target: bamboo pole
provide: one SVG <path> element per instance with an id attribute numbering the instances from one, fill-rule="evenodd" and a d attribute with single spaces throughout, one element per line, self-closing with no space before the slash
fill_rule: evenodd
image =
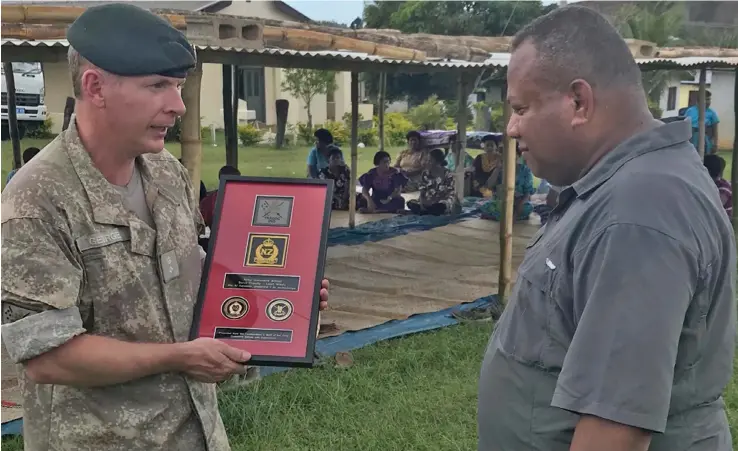
<path id="1" fill-rule="evenodd" d="M 706 130 L 705 126 L 706 106 L 706 75 L 707 69 L 703 66 L 700 70 L 699 83 L 698 110 L 699 116 L 698 127 L 698 152 L 701 159 L 705 157 L 705 136 Z"/>
<path id="2" fill-rule="evenodd" d="M 384 124 L 386 84 L 386 72 L 379 73 L 379 84 L 378 105 L 379 109 L 378 114 L 378 123 L 379 145 L 379 150 L 384 152 L 385 146 L 385 129 Z"/>
<path id="3" fill-rule="evenodd" d="M 738 194 L 738 133 L 734 133 L 733 138 L 733 163 L 730 172 L 730 180 L 733 192 Z M 733 130 L 738 130 L 738 68 L 734 69 L 735 76 L 733 79 L 733 119 L 735 123 Z M 733 196 L 733 233 L 738 237 L 738 195 Z"/>
<path id="4" fill-rule="evenodd" d="M 88 8 L 79 6 L 25 5 L 0 5 L 0 12 L 3 22 L 12 22 L 28 24 L 42 24 L 47 25 L 57 23 L 72 23 Z M 186 19 L 184 15 L 159 13 L 157 15 L 170 22 L 175 28 L 182 29 L 186 28 Z"/>
<path id="5" fill-rule="evenodd" d="M 202 62 L 198 61 L 196 67 L 187 75 L 187 80 L 182 89 L 182 98 L 186 108 L 186 112 L 181 119 L 181 138 L 180 136 L 182 164 L 187 168 L 195 193 L 199 192 L 201 176 L 201 161 L 202 153 L 201 130 L 200 107 L 200 97 L 202 74 Z"/>
<path id="6" fill-rule="evenodd" d="M 503 101 L 503 111 L 504 123 L 506 127 L 503 138 L 503 158 L 504 190 L 503 205 L 500 229 L 500 265 L 498 285 L 498 294 L 500 303 L 505 304 L 510 291 L 512 275 L 512 246 L 514 193 L 516 165 L 516 157 L 515 142 L 507 133 L 507 124 L 511 116 L 511 110 L 509 102 Z M 506 85 L 503 92 L 503 100 L 506 96 Z"/>
<path id="7" fill-rule="evenodd" d="M 12 66 L 12 62 L 3 62 L 3 67 L 7 90 L 8 127 L 12 144 L 13 166 L 16 170 L 22 166 L 20 140 L 17 118 L 17 109 L 15 83 L 14 74 Z"/>
<path id="8" fill-rule="evenodd" d="M 350 193 L 349 216 L 349 229 L 355 228 L 356 202 L 357 165 L 358 153 L 358 105 L 358 72 L 351 72 L 351 89 L 350 93 L 351 97 L 351 156 L 350 179 Z"/>
<path id="9" fill-rule="evenodd" d="M 464 161 L 463 157 L 466 145 L 467 106 L 468 87 L 469 81 L 466 73 L 461 73 L 458 78 L 457 99 L 458 104 L 457 117 L 457 128 L 456 139 L 454 149 L 454 159 L 456 163 L 455 174 L 455 186 L 457 198 L 457 209 L 460 211 L 462 203 L 463 205 L 465 180 Z"/>

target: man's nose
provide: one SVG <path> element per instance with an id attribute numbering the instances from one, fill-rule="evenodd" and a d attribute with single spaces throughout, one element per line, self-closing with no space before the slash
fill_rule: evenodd
<path id="1" fill-rule="evenodd" d="M 186 112 L 186 107 L 184 103 L 182 98 L 180 89 L 176 89 L 168 96 L 167 100 L 166 109 L 168 113 L 173 113 L 179 117 L 183 116 Z"/>
<path id="2" fill-rule="evenodd" d="M 513 113 L 507 123 L 506 130 L 508 137 L 515 139 L 519 139 L 519 134 L 518 119 L 516 115 Z"/>

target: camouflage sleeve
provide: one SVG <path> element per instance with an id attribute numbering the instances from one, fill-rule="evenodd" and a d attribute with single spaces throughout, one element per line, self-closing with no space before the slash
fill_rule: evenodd
<path id="1" fill-rule="evenodd" d="M 31 359 L 60 346 L 76 336 L 85 333 L 78 305 L 83 276 L 82 266 L 76 259 L 70 245 L 71 241 L 66 233 L 41 219 L 9 219 L 2 224 L 2 252 L 3 262 L 1 270 L 2 286 L 2 339 L 11 359 L 17 363 Z"/>

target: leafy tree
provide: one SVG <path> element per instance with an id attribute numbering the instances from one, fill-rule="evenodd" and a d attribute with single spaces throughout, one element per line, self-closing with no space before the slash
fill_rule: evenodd
<path id="1" fill-rule="evenodd" d="M 282 83 L 282 88 L 304 102 L 308 118 L 308 128 L 312 130 L 313 123 L 311 109 L 311 102 L 316 95 L 325 94 L 336 90 L 335 72 L 307 69 L 284 69 L 284 79 Z"/>
<path id="2" fill-rule="evenodd" d="M 378 1 L 366 6 L 364 10 L 364 27 L 369 28 L 387 28 L 394 29 L 407 33 L 425 33 L 454 36 L 468 35 L 483 36 L 511 36 L 535 18 L 552 10 L 556 5 L 545 6 L 539 1 L 479 1 L 443 2 L 421 1 Z M 454 74 L 444 73 L 435 74 L 387 74 L 386 101 L 392 101 L 406 98 L 411 105 L 418 105 L 435 93 L 440 100 L 451 100 L 456 98 L 456 80 Z M 379 89 L 378 82 L 378 74 L 365 74 L 364 79 L 369 95 L 376 98 Z"/>

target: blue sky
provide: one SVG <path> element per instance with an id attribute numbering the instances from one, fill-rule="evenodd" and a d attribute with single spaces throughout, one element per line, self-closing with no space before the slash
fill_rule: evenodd
<path id="1" fill-rule="evenodd" d="M 292 7 L 314 20 L 332 20 L 341 23 L 348 24 L 358 17 L 362 17 L 364 1 L 360 0 L 293 0 L 291 1 L 285 1 Z M 544 0 L 543 4 L 554 3 L 556 0 Z"/>
<path id="2" fill-rule="evenodd" d="M 364 2 L 360 0 L 293 0 L 291 1 L 285 1 L 292 7 L 314 20 L 332 20 L 341 23 L 348 24 L 358 17 L 362 17 Z"/>

